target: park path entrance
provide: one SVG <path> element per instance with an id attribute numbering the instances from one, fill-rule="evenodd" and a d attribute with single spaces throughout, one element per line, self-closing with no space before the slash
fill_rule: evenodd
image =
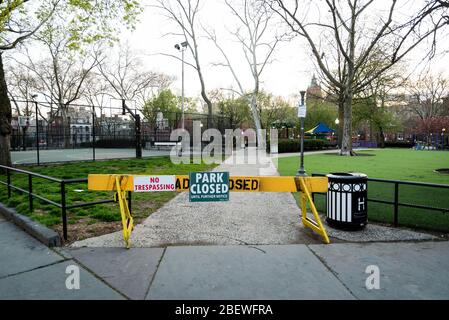
<path id="1" fill-rule="evenodd" d="M 309 229 L 305 228 L 301 223 L 299 207 L 291 193 L 257 192 L 244 193 L 236 192 L 231 194 L 229 201 L 221 202 L 189 202 L 189 196 L 187 192 L 182 192 L 154 213 L 142 223 L 135 226 L 131 236 L 132 247 L 157 247 L 171 245 L 233 245 L 237 244 L 254 245 L 269 244 L 322 243 L 321 239 Z M 270 155 L 262 154 L 257 162 L 248 155 L 245 150 L 239 150 L 213 171 L 225 171 L 234 176 L 275 176 L 279 175 Z M 92 247 L 123 247 L 123 236 L 121 231 L 72 243 L 73 247 L 87 246 Z"/>

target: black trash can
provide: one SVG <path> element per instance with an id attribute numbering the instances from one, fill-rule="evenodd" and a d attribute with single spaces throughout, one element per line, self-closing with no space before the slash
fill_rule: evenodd
<path id="1" fill-rule="evenodd" d="M 367 225 L 367 177 L 365 174 L 357 173 L 332 173 L 327 175 L 328 179 L 327 206 L 327 213 L 326 222 L 333 227 L 344 230 L 361 230 Z"/>

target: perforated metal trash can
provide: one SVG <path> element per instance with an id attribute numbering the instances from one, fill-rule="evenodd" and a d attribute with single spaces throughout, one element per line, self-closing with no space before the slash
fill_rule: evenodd
<path id="1" fill-rule="evenodd" d="M 326 220 L 329 225 L 336 228 L 346 230 L 359 230 L 364 228 L 367 223 L 367 177 L 365 174 L 357 173 L 332 173 L 327 175 L 328 179 L 327 206 L 327 215 Z"/>

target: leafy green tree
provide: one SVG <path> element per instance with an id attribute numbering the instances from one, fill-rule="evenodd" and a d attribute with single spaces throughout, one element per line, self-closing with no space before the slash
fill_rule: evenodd
<path id="1" fill-rule="evenodd" d="M 171 113 L 175 113 L 180 111 L 180 108 L 178 108 L 176 95 L 173 94 L 170 89 L 160 90 L 159 94 L 150 99 L 144 106 L 142 111 L 145 118 L 152 123 L 155 123 L 158 112 L 162 112 L 164 116 Z"/>
<path id="2" fill-rule="evenodd" d="M 260 115 L 262 127 L 264 129 L 268 129 L 274 127 L 294 127 L 297 122 L 296 112 L 296 108 L 293 107 L 286 101 L 281 97 L 277 97 L 265 92 L 260 92 L 257 99 L 258 103 L 258 111 Z"/>
<path id="3" fill-rule="evenodd" d="M 11 165 L 10 150 L 11 120 L 12 114 L 3 65 L 3 53 L 14 49 L 19 45 L 23 44 L 45 26 L 56 24 L 56 20 L 51 21 L 55 17 L 62 18 L 64 31 L 67 31 L 68 47 L 74 50 L 80 50 L 85 43 L 92 43 L 104 39 L 114 41 L 122 25 L 132 28 L 141 9 L 138 0 L 124 0 L 120 1 L 110 0 L 43 0 L 39 1 L 19 0 L 0 1 L 0 164 Z"/>
<path id="4" fill-rule="evenodd" d="M 337 106 L 330 102 L 323 100 L 314 99 L 307 102 L 307 115 L 305 119 L 305 129 L 306 131 L 311 129 L 315 126 L 320 122 L 325 124 L 332 129 L 336 129 L 335 120 L 338 116 L 338 110 Z"/>
<path id="5" fill-rule="evenodd" d="M 401 124 L 399 120 L 395 118 L 393 113 L 385 104 L 385 100 L 380 97 L 380 101 L 376 101 L 375 97 L 368 97 L 367 99 L 355 100 L 354 108 L 353 111 L 354 127 L 359 127 L 366 121 L 369 125 L 373 134 L 377 134 L 378 138 L 377 140 L 379 147 L 383 148 L 385 145 L 385 133 L 389 132 L 393 130 L 397 130 L 401 128 Z"/>
<path id="6" fill-rule="evenodd" d="M 246 122 L 251 121 L 251 117 L 250 110 L 247 99 L 243 97 L 236 98 L 227 98 L 222 100 L 217 103 L 218 113 L 224 117 L 228 118 L 231 128 L 227 129 L 233 129 L 238 127 L 242 124 Z"/>
<path id="7" fill-rule="evenodd" d="M 151 123 L 155 123 L 158 113 L 161 111 L 165 119 L 176 120 L 176 113 L 182 113 L 182 98 L 173 94 L 170 89 L 165 89 L 160 91 L 158 95 L 155 96 L 146 102 L 144 106 L 142 111 L 145 118 Z M 195 102 L 192 98 L 188 97 L 184 97 L 184 113 L 196 113 L 197 111 Z"/>

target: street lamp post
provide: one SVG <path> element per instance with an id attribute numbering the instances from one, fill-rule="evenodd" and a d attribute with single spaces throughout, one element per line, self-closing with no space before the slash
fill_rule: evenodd
<path id="1" fill-rule="evenodd" d="M 36 94 L 35 94 L 31 96 L 34 102 L 35 106 L 36 124 L 36 130 L 35 128 L 36 134 L 36 142 L 37 160 L 37 164 L 39 167 L 40 163 L 40 159 L 39 140 L 39 132 L 38 113 L 38 104 L 36 100 L 36 99 L 38 95 Z"/>
<path id="2" fill-rule="evenodd" d="M 184 124 L 184 53 L 188 45 L 188 43 L 189 42 L 185 41 L 180 44 L 176 44 L 175 47 L 177 50 L 181 52 L 182 70 L 182 103 L 181 107 L 182 111 L 182 127 L 183 131 L 185 127 Z"/>
<path id="3" fill-rule="evenodd" d="M 304 102 L 305 91 L 300 91 L 301 99 L 300 105 L 298 107 L 298 116 L 300 117 L 301 135 L 300 150 L 301 148 L 300 161 L 300 167 L 297 173 L 297 176 L 307 176 L 306 172 L 304 168 L 304 128 L 305 108 L 305 100 Z M 304 108 L 304 113 L 300 115 L 300 108 Z"/>
<path id="4" fill-rule="evenodd" d="M 444 133 L 445 135 L 446 128 L 442 128 L 442 134 L 441 132 L 442 138 L 442 150 L 444 150 L 445 137 Z"/>
<path id="5" fill-rule="evenodd" d="M 338 125 L 339 127 L 340 120 L 337 118 L 336 117 L 335 123 L 337 127 L 337 143 L 338 147 L 340 147 L 339 140 L 340 138 L 339 129 Z"/>

